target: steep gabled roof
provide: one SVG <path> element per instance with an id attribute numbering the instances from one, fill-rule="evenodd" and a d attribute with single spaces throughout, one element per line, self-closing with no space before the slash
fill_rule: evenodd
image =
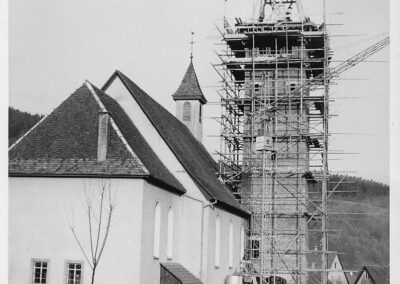
<path id="1" fill-rule="evenodd" d="M 103 177 L 140 177 L 148 179 L 153 182 L 161 184 L 168 189 L 181 194 L 185 193 L 185 189 L 167 169 L 158 158 L 133 124 L 118 104 L 111 98 L 93 86 L 89 83 L 85 83 L 19 141 L 9 148 L 9 176 L 77 176 L 88 177 L 92 176 Z M 97 155 L 99 112 L 109 112 L 115 124 L 115 128 L 110 126 L 107 157 L 105 161 L 97 161 Z M 96 96 L 103 102 L 103 107 L 96 100 Z"/>
<path id="2" fill-rule="evenodd" d="M 216 174 L 219 170 L 217 164 L 202 144 L 195 138 L 187 127 L 141 89 L 127 77 L 119 71 L 116 71 L 110 78 L 103 87 L 102 90 L 106 90 L 111 85 L 115 78 L 119 78 L 136 101 L 147 117 L 174 154 L 193 180 L 199 187 L 206 199 L 212 201 L 218 201 L 216 205 L 238 215 L 242 216 L 249 217 L 249 213 L 238 203 L 232 193 L 218 181 Z"/>
<path id="3" fill-rule="evenodd" d="M 319 250 L 314 252 L 310 251 L 307 255 L 307 261 L 309 265 L 310 268 L 313 262 L 315 266 L 314 268 L 317 269 L 321 269 L 322 267 L 322 252 L 319 247 Z M 308 273 L 309 280 L 308 284 L 317 284 L 321 283 L 321 271 L 312 271 Z M 341 259 L 338 254 L 334 253 L 328 253 L 327 256 L 327 265 L 328 269 L 330 269 L 334 261 L 336 256 L 337 256 L 341 266 L 344 269 Z M 350 283 L 347 274 L 343 272 L 346 278 L 348 283 Z M 332 281 L 328 281 L 329 284 Z"/>
<path id="4" fill-rule="evenodd" d="M 207 101 L 203 94 L 199 84 L 198 80 L 193 64 L 192 60 L 191 60 L 183 79 L 181 83 L 176 92 L 172 96 L 174 100 L 200 100 L 201 104 L 205 104 Z"/>
<path id="5" fill-rule="evenodd" d="M 367 265 L 363 267 L 363 268 L 360 272 L 355 282 L 356 284 L 358 280 L 359 280 L 365 270 L 367 272 L 373 281 L 374 284 L 389 284 L 390 282 L 390 270 L 389 266 L 368 265 Z"/>
<path id="6" fill-rule="evenodd" d="M 354 272 L 345 272 L 345 274 L 349 284 L 354 284 L 356 279 L 357 279 L 358 273 Z"/>

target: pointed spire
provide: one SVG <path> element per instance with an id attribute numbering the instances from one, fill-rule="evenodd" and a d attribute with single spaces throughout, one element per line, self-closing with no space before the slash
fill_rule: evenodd
<path id="1" fill-rule="evenodd" d="M 207 101 L 203 94 L 199 84 L 197 76 L 193 65 L 192 58 L 186 72 L 180 85 L 178 89 L 172 96 L 175 101 L 178 100 L 198 100 L 203 104 L 207 103 Z"/>

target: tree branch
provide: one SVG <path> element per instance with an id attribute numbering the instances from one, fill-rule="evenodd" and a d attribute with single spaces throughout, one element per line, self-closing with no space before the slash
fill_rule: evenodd
<path id="1" fill-rule="evenodd" d="M 92 269 L 93 269 L 92 263 L 90 261 L 81 244 L 77 236 L 73 227 L 71 226 L 70 228 L 81 250 L 89 264 Z"/>
<path id="2" fill-rule="evenodd" d="M 103 206 L 105 190 L 105 186 L 102 182 L 101 189 L 101 198 L 99 214 L 99 218 L 97 235 L 95 253 L 95 259 L 97 263 L 97 257 L 98 248 L 100 237 L 102 220 L 103 210 Z M 95 263 L 94 265 L 96 265 Z"/>
<path id="3" fill-rule="evenodd" d="M 98 263 L 103 252 L 109 232 L 111 224 L 111 219 L 113 211 L 113 205 L 110 204 L 108 215 L 107 225 L 105 234 L 103 240 L 100 250 L 99 255 L 97 260 L 97 264 Z"/>

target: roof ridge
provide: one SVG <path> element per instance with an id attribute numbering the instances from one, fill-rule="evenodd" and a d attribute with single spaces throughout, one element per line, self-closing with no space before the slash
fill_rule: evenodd
<path id="1" fill-rule="evenodd" d="M 27 136 L 38 126 L 49 116 L 49 114 L 45 115 L 34 125 L 25 133 L 11 145 L 8 149 L 8 151 L 9 151 L 15 147 L 18 144 Z M 51 114 L 53 112 L 49 113 Z M 82 86 L 84 85 L 83 83 Z M 54 109 L 53 110 L 54 112 Z"/>
<path id="2" fill-rule="evenodd" d="M 47 115 L 46 115 L 42 118 L 33 126 L 24 134 L 11 145 L 8 149 L 8 151 L 9 151 L 13 148 L 28 135 L 43 121 L 49 116 Z"/>
<path id="3" fill-rule="evenodd" d="M 112 117 L 111 115 L 110 117 L 110 123 L 117 135 L 121 140 L 123 144 L 126 148 L 133 158 L 137 159 L 140 164 L 145 172 L 145 173 L 149 175 L 150 173 L 138 156 L 135 153 L 119 129 Z M 85 80 L 85 84 L 95 99 L 102 111 L 109 113 L 99 98 L 91 83 L 87 80 Z"/>

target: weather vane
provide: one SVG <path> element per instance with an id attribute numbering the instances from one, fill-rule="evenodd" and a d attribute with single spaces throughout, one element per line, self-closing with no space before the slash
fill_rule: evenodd
<path id="1" fill-rule="evenodd" d="M 193 57 L 193 46 L 195 42 L 194 41 L 194 33 L 195 32 L 191 31 L 191 43 L 190 41 L 191 47 L 191 53 L 190 58 L 192 61 Z"/>

